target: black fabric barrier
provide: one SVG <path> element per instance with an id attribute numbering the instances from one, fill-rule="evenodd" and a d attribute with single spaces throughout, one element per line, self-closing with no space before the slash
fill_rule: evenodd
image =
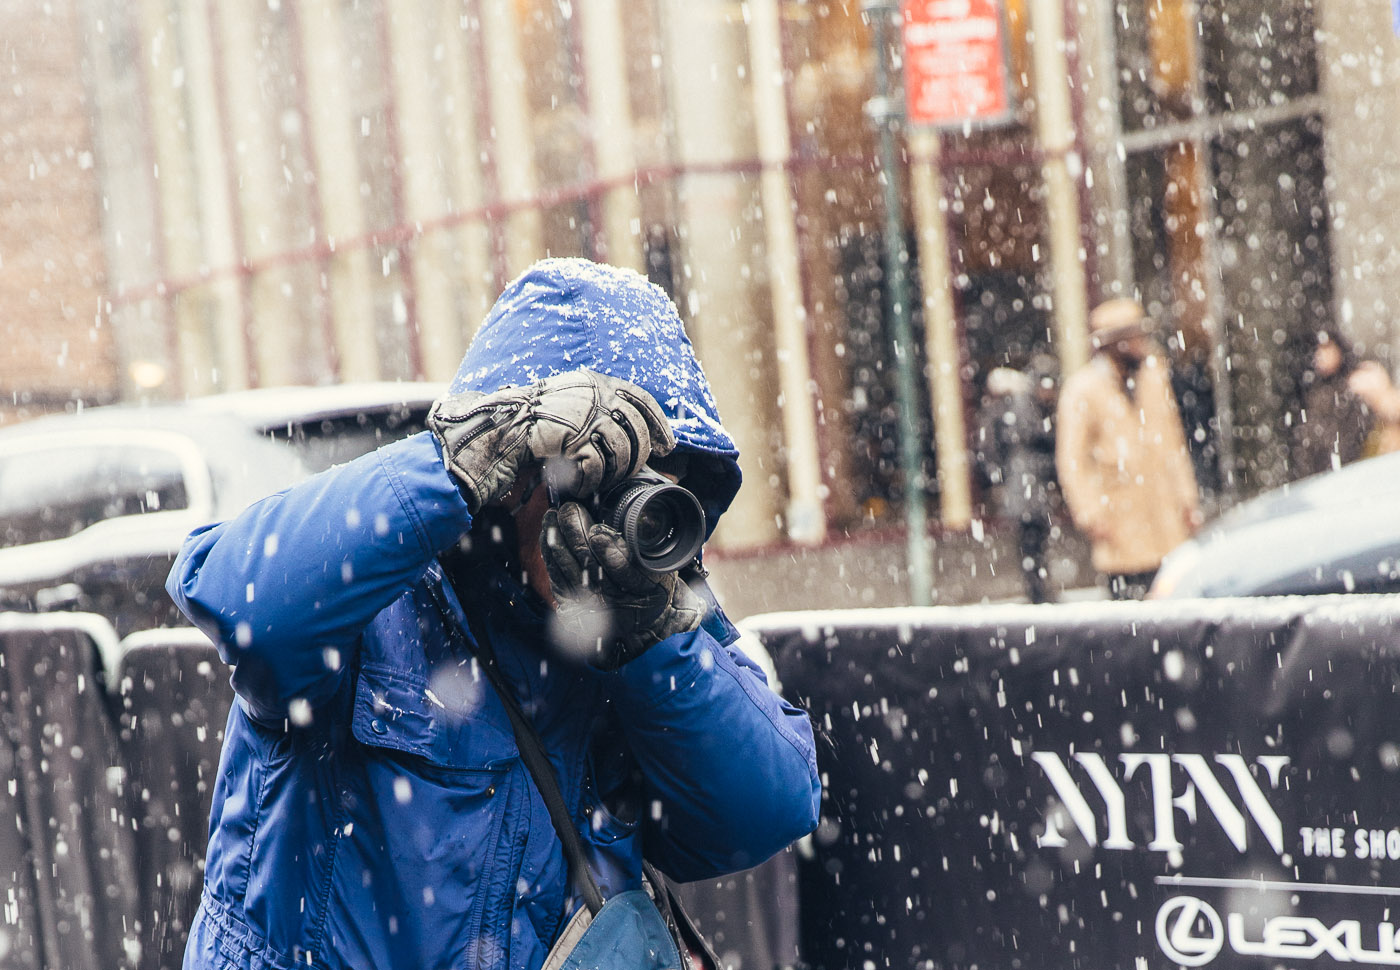
<path id="1" fill-rule="evenodd" d="M 789 848 L 756 867 L 720 878 L 683 884 L 677 887 L 680 900 L 725 967 L 737 970 L 784 970 L 801 964 L 797 930 L 798 924 L 797 873 L 794 851 Z"/>
<path id="2" fill-rule="evenodd" d="M 99 617 L 78 614 L 0 615 L 0 938 L 0 967 L 42 970 L 165 970 L 180 967 L 190 919 L 198 905 L 209 810 L 224 725 L 232 695 L 226 670 L 212 645 L 195 631 L 154 631 L 117 643 L 115 632 Z"/>
<path id="3" fill-rule="evenodd" d="M 195 630 L 163 630 L 129 636 L 119 662 L 114 688 L 120 701 L 120 739 L 122 756 L 128 771 L 140 892 L 135 910 L 142 940 L 140 970 L 175 970 L 181 966 L 186 938 L 200 899 L 212 797 L 226 721 L 233 696 L 228 680 L 229 673 L 212 644 Z"/>
<path id="4" fill-rule="evenodd" d="M 0 699 L 0 966 L 11 968 L 63 968 L 67 970 L 112 970 L 134 966 L 141 944 L 130 917 L 130 901 L 136 897 L 135 849 L 117 735 L 101 684 L 97 645 L 82 627 L 58 618 L 49 626 L 22 618 L 0 620 Z"/>
<path id="5" fill-rule="evenodd" d="M 799 867 L 802 953 L 817 970 L 929 967 L 1030 970 L 1055 968 L 1284 967 L 1400 963 L 1400 597 L 1340 597 L 1315 599 L 946 609 L 766 616 L 747 622 L 773 653 L 785 693 L 809 708 L 821 736 L 819 762 L 827 783 L 821 825 Z"/>

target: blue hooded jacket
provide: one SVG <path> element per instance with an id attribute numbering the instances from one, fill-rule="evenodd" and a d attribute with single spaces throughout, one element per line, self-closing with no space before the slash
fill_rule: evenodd
<path id="1" fill-rule="evenodd" d="M 769 690 L 757 668 L 732 646 L 736 633 L 716 606 L 695 632 L 672 636 L 612 674 L 560 660 L 548 646 L 548 609 L 489 550 L 499 523 L 472 520 L 431 434 L 424 432 L 318 476 L 189 536 L 166 586 L 181 609 L 221 648 L 238 698 L 230 715 L 214 800 L 203 900 L 186 950 L 186 968 L 461 968 L 537 970 L 573 908 L 565 861 L 544 804 L 522 764 L 504 707 L 476 668 L 463 608 L 484 623 L 504 671 L 544 741 L 605 896 L 639 887 L 642 856 L 679 881 L 704 878 L 756 864 L 815 826 L 820 791 L 809 719 Z M 633 272 L 557 258 L 534 265 L 502 294 L 467 353 L 452 388 L 488 391 L 584 367 L 636 382 L 661 402 L 681 447 L 693 457 L 685 484 L 700 495 L 713 522 L 739 488 L 736 454 L 670 299 Z M 469 544 L 456 584 L 445 582 L 440 555 Z"/>

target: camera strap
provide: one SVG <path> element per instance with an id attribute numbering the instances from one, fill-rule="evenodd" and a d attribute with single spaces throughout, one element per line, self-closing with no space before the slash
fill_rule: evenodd
<path id="1" fill-rule="evenodd" d="M 495 689 L 509 718 L 521 758 L 543 800 L 563 847 L 572 885 L 592 914 L 597 915 L 604 902 L 601 892 L 587 865 L 587 856 L 582 840 L 574 824 L 543 743 L 501 669 L 485 624 L 458 594 L 473 643 L 467 643 L 483 673 Z"/>

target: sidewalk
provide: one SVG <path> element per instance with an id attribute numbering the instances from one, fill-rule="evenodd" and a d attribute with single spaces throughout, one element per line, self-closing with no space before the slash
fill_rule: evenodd
<path id="1" fill-rule="evenodd" d="M 727 613 L 736 619 L 760 613 L 813 609 L 836 609 L 909 606 L 905 537 L 856 535 L 830 541 L 821 547 L 789 547 L 746 554 L 706 555 L 712 584 Z M 934 604 L 939 605 L 1025 601 L 1014 533 L 1006 528 L 991 528 L 978 541 L 970 532 L 939 535 L 934 544 Z M 1050 552 L 1051 587 L 1065 602 L 1103 598 L 1088 560 L 1088 546 L 1077 534 L 1067 533 L 1051 539 Z"/>

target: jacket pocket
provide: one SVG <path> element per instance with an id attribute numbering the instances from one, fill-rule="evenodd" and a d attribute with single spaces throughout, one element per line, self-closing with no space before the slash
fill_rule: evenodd
<path id="1" fill-rule="evenodd" d="M 371 747 L 403 752 L 445 771 L 494 771 L 510 767 L 519 757 L 507 716 L 485 680 L 471 681 L 463 672 L 449 683 L 438 683 L 439 692 L 422 676 L 401 673 L 386 665 L 368 662 L 360 669 L 352 718 L 352 733 L 356 740 Z"/>
<path id="2" fill-rule="evenodd" d="M 493 944 L 508 949 L 509 942 L 492 923 L 516 886 L 511 871 L 517 838 L 525 833 L 518 805 L 518 754 L 503 711 L 484 703 L 471 705 L 429 686 L 434 681 L 381 664 L 365 663 L 359 671 L 349 726 L 359 752 L 351 758 L 337 818 L 326 926 L 315 941 L 318 948 L 347 953 L 352 943 L 365 945 L 346 965 L 461 967 L 489 932 Z"/>

